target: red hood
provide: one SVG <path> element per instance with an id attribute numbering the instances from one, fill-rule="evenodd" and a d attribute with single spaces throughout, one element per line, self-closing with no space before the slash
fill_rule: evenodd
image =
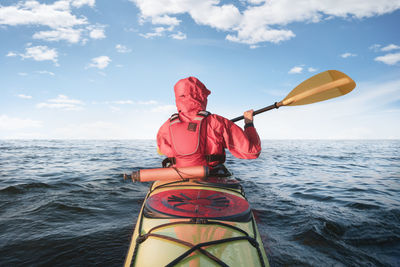
<path id="1" fill-rule="evenodd" d="M 178 111 L 187 114 L 196 113 L 202 110 L 205 110 L 207 105 L 207 96 L 211 93 L 205 86 L 201 81 L 194 77 L 189 77 L 184 79 L 179 80 L 174 87 L 176 104 Z"/>

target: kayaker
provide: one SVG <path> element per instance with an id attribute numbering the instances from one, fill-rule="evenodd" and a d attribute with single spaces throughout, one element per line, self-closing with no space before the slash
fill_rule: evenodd
<path id="1" fill-rule="evenodd" d="M 236 157 L 244 159 L 254 159 L 258 157 L 261 151 L 261 143 L 257 132 L 253 123 L 253 110 L 249 110 L 244 113 L 245 123 L 244 130 L 229 120 L 216 114 L 212 114 L 206 111 L 207 101 L 207 97 L 211 93 L 201 81 L 194 77 L 190 77 L 179 80 L 174 87 L 176 105 L 178 113 L 172 115 L 160 128 L 157 135 L 158 152 L 168 157 L 162 164 L 166 166 L 183 167 L 199 165 L 213 167 L 225 162 L 225 147 Z"/>

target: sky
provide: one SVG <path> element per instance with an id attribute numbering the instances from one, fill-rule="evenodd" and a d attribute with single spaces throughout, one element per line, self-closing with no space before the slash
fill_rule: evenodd
<path id="1" fill-rule="evenodd" d="M 235 1 L 199 0 L 40 0 L 18 1 L 0 0 L 0 139 L 154 139 L 161 124 L 176 112 L 173 87 L 178 80 L 190 76 L 198 77 L 212 92 L 208 99 L 208 111 L 230 118 L 241 115 L 245 110 L 262 108 L 282 99 L 301 82 L 320 72 L 333 69 L 346 73 L 357 83 L 357 87 L 347 95 L 315 104 L 282 108 L 255 116 L 254 123 L 262 139 L 400 139 L 400 0 L 266 0 L 241 0 Z"/>

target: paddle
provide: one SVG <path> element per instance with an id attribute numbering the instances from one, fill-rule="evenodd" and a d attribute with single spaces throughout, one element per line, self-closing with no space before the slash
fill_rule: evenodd
<path id="1" fill-rule="evenodd" d="M 274 104 L 255 111 L 254 110 L 253 116 L 282 106 L 287 106 L 304 105 L 318 102 L 341 96 L 351 92 L 355 88 L 356 84 L 348 75 L 336 70 L 329 70 L 318 74 L 304 81 L 295 88 L 281 101 Z M 230 121 L 235 122 L 243 119 L 243 116 L 238 116 Z"/>

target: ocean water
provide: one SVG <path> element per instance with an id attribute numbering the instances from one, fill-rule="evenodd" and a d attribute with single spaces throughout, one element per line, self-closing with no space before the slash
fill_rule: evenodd
<path id="1" fill-rule="evenodd" d="M 400 141 L 275 141 L 265 140 L 260 158 L 253 160 L 240 160 L 228 155 L 226 165 L 242 183 L 257 220 L 258 225 L 271 266 L 400 266 Z M 0 140 L 0 266 L 121 266 L 123 262 L 142 202 L 149 187 L 148 183 L 134 183 L 122 180 L 122 174 L 144 168 L 159 167 L 162 157 L 156 154 L 155 141 L 13 140 Z"/>

